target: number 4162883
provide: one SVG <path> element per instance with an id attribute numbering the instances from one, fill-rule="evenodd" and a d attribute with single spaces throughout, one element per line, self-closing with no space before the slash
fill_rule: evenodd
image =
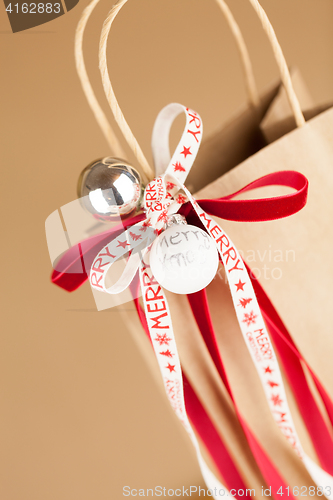
<path id="1" fill-rule="evenodd" d="M 285 496 L 293 495 L 295 497 L 322 496 L 326 495 L 329 496 L 331 495 L 331 487 L 329 486 L 324 487 L 320 486 L 315 487 L 314 485 L 309 487 L 305 486 L 300 487 L 296 486 L 291 489 L 289 486 L 284 488 L 281 486 L 277 492 L 278 495 Z"/>
<path id="2" fill-rule="evenodd" d="M 31 3 L 29 4 L 24 2 L 21 6 L 17 3 L 13 5 L 13 9 L 11 2 L 6 8 L 6 11 L 10 13 L 14 12 L 18 14 L 19 12 L 32 14 L 41 13 L 60 13 L 60 3 L 49 3 L 43 4 L 45 3 Z"/>

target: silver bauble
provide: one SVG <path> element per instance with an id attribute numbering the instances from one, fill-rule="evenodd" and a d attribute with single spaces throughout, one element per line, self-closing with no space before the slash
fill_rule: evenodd
<path id="1" fill-rule="evenodd" d="M 125 161 L 117 158 L 107 157 L 93 162 L 84 169 L 81 174 L 78 183 L 78 195 L 84 207 L 98 219 L 107 221 L 117 217 L 123 218 L 132 215 L 136 210 L 140 208 L 144 188 L 142 184 L 140 174 L 129 164 Z"/>

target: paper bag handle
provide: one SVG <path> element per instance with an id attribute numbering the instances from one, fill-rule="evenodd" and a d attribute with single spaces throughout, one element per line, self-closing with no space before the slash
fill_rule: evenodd
<path id="1" fill-rule="evenodd" d="M 96 119 L 114 155 L 120 157 L 125 157 L 123 150 L 113 130 L 97 100 L 89 80 L 84 61 L 83 52 L 83 38 L 85 29 L 88 21 L 93 11 L 100 0 L 93 0 L 84 10 L 78 24 L 75 37 L 75 57 L 77 70 L 84 93 Z M 259 96 L 254 77 L 253 69 L 245 41 L 239 27 L 228 6 L 224 0 L 216 0 L 224 15 L 234 37 L 241 59 L 245 79 L 245 83 L 249 104 L 254 107 L 258 106 L 260 102 Z M 151 169 L 142 156 L 139 161 L 143 169 L 147 170 L 146 175 L 148 175 L 148 168 Z M 133 145 L 139 152 L 138 145 Z M 128 137 L 133 135 L 130 130 Z"/>
<path id="2" fill-rule="evenodd" d="M 305 123 L 305 119 L 301 109 L 300 103 L 297 97 L 292 83 L 290 74 L 286 60 L 274 30 L 263 7 L 260 4 L 258 0 L 249 0 L 249 1 L 260 19 L 262 26 L 267 36 L 272 47 L 273 51 L 279 70 L 282 82 L 284 86 L 296 123 L 297 127 L 302 127 Z"/>
<path id="3" fill-rule="evenodd" d="M 76 29 L 75 38 L 74 49 L 76 68 L 82 87 L 84 93 L 90 107 L 101 130 L 104 135 L 113 155 L 120 158 L 125 158 L 126 156 L 119 142 L 117 137 L 97 100 L 89 79 L 86 68 L 83 55 L 83 38 L 85 29 L 89 19 L 93 11 L 100 0 L 92 0 L 83 11 Z"/>
<path id="4" fill-rule="evenodd" d="M 127 142 L 131 148 L 143 170 L 150 179 L 152 175 L 151 169 L 138 143 L 126 121 L 118 103 L 112 87 L 108 71 L 106 53 L 108 36 L 113 22 L 119 12 L 123 6 L 129 0 L 118 0 L 111 9 L 103 25 L 100 41 L 99 60 L 100 69 L 104 90 L 111 109 L 116 121 L 122 132 Z M 305 121 L 300 105 L 294 90 L 286 61 L 279 43 L 273 28 L 264 10 L 257 0 L 249 0 L 260 20 L 264 30 L 271 44 L 276 61 L 280 72 L 282 82 L 285 88 L 289 101 L 297 126 L 300 127 L 304 125 Z M 223 0 L 216 0 L 220 7 Z"/>

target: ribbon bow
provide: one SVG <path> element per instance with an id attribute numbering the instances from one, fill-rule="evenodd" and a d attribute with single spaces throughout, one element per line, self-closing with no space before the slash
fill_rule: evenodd
<path id="1" fill-rule="evenodd" d="M 262 315 L 266 308 L 259 305 L 254 286 L 258 295 L 270 310 L 265 319 L 274 318 L 273 324 L 282 336 L 286 336 L 273 308 L 260 286 L 252 281 L 248 269 L 230 238 L 210 215 L 234 221 L 263 221 L 286 217 L 299 211 L 306 204 L 308 181 L 300 172 L 284 171 L 267 175 L 253 182 L 234 194 L 214 200 L 195 200 L 184 184 L 199 149 L 202 137 L 202 120 L 196 112 L 179 104 L 170 104 L 163 109 L 158 116 L 153 129 L 152 146 L 157 177 L 146 186 L 143 205 L 145 212 L 104 233 L 92 237 L 71 248 L 62 258 L 52 276 L 52 281 L 68 291 L 74 290 L 88 278 L 88 273 L 79 272 L 77 267 L 84 257 L 85 269 L 90 268 L 89 278 L 92 288 L 112 294 L 118 294 L 129 286 L 139 270 L 140 282 L 145 313 L 141 318 L 148 331 L 157 358 L 167 394 L 173 408 L 193 442 L 204 479 L 214 498 L 229 494 L 227 490 L 211 472 L 203 459 L 185 407 L 183 378 L 168 305 L 163 289 L 153 276 L 149 264 L 149 254 L 152 243 L 161 232 L 170 216 L 180 213 L 204 228 L 215 243 L 226 272 L 237 317 L 242 334 L 259 376 L 273 417 L 279 427 L 303 462 L 316 484 L 333 488 L 333 477 L 320 468 L 305 454 L 295 428 L 285 393 L 284 385 L 272 342 Z M 275 184 L 292 187 L 296 191 L 290 194 L 273 198 L 242 200 L 233 200 L 237 195 L 256 188 Z M 171 159 L 169 148 L 169 133 L 173 121 L 182 111 L 186 116 L 186 125 L 180 141 Z M 124 272 L 116 284 L 107 288 L 105 282 L 106 275 L 112 264 L 130 251 L 130 255 Z M 331 411 L 331 402 L 317 380 L 317 386 Z M 332 475 L 333 461 L 323 458 L 326 468 Z M 302 358 L 293 344 L 298 362 Z M 199 324 L 202 319 L 197 311 L 196 318 Z M 205 325 L 209 327 L 209 319 L 206 314 Z M 192 308 L 196 299 L 192 299 Z"/>

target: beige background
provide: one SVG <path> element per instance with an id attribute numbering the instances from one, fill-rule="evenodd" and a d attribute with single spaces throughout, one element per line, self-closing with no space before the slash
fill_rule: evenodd
<path id="1" fill-rule="evenodd" d="M 108 149 L 85 101 L 75 71 L 73 55 L 74 30 L 85 2 L 81 1 L 73 11 L 47 25 L 13 35 L 2 6 L 0 30 L 1 43 L 2 177 L 2 276 L 1 409 L 0 498 L 6 500 L 64 500 L 121 499 L 124 484 L 139 489 L 159 485 L 171 488 L 203 484 L 191 446 L 172 414 L 116 309 L 97 313 L 88 285 L 70 295 L 49 283 L 50 265 L 44 234 L 44 221 L 51 212 L 75 198 L 76 181 L 81 169 L 93 159 L 108 154 Z M 222 16 L 213 0 L 136 0 L 128 3 L 116 20 L 110 39 L 109 55 L 110 69 L 115 90 L 126 117 L 149 159 L 150 134 L 155 116 L 161 107 L 171 101 L 181 102 L 199 111 L 203 118 L 206 135 L 210 134 L 246 100 L 236 48 Z M 289 63 L 299 67 L 314 98 L 319 102 L 333 100 L 332 32 L 333 4 L 330 0 L 264 0 L 263 4 L 273 22 Z M 248 3 L 244 0 L 229 1 L 242 28 L 251 53 L 259 89 L 278 76 L 270 48 Z M 85 45 L 87 63 L 95 89 L 106 110 L 97 65 L 98 32 L 110 6 L 101 2 L 88 29 Z"/>

